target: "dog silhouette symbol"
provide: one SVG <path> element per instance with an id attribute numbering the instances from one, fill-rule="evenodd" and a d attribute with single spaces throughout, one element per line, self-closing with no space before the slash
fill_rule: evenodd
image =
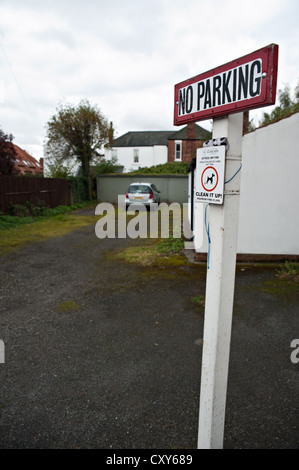
<path id="1" fill-rule="evenodd" d="M 212 175 L 210 177 L 208 176 L 205 184 L 206 184 L 210 183 L 213 184 L 213 180 L 215 176 L 215 175 L 213 172 Z"/>

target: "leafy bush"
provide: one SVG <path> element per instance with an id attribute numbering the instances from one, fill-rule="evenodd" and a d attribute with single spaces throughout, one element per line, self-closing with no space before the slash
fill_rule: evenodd
<path id="1" fill-rule="evenodd" d="M 186 162 L 172 162 L 174 163 L 169 163 L 161 164 L 150 167 L 143 168 L 139 168 L 138 170 L 130 172 L 130 174 L 149 174 L 153 175 L 160 174 L 188 174 L 187 169 L 189 164 Z"/>
<path id="2" fill-rule="evenodd" d="M 278 90 L 278 97 L 279 105 L 274 108 L 270 114 L 265 112 L 263 114 L 263 119 L 259 122 L 259 126 L 263 126 L 278 121 L 283 118 L 287 117 L 294 113 L 299 111 L 299 82 L 294 90 L 293 97 L 291 95 L 290 89 L 288 85 L 282 89 Z"/>
<path id="3" fill-rule="evenodd" d="M 112 157 L 111 160 L 107 160 L 107 161 L 103 159 L 99 162 L 90 168 L 90 173 L 93 178 L 99 174 L 108 173 L 116 173 L 120 167 L 117 162 L 117 159 Z"/>
<path id="4" fill-rule="evenodd" d="M 9 214 L 13 216 L 24 217 L 37 217 L 42 215 L 44 208 L 45 210 L 45 205 L 44 201 L 36 201 L 35 203 L 28 201 L 27 200 L 24 204 L 20 204 L 10 205 L 8 212 Z"/>

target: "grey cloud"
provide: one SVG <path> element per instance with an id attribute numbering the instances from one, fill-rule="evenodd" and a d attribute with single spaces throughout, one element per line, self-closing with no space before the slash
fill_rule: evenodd
<path id="1" fill-rule="evenodd" d="M 70 49 L 75 49 L 76 45 L 76 41 L 74 37 L 69 33 L 66 31 L 61 30 L 57 28 L 48 28 L 43 31 L 35 33 L 32 33 L 32 37 L 33 37 L 40 41 L 56 41 L 62 44 L 66 47 Z"/>

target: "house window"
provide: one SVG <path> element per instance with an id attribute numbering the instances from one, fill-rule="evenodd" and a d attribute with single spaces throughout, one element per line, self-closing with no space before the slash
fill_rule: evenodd
<path id="1" fill-rule="evenodd" d="M 134 163 L 139 163 L 139 149 L 134 149 Z"/>
<path id="2" fill-rule="evenodd" d="M 181 160 L 182 160 L 182 142 L 180 141 L 175 141 L 175 159 L 176 161 Z"/>

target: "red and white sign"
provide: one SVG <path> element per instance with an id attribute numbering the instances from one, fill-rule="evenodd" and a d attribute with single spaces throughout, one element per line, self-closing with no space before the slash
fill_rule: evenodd
<path id="1" fill-rule="evenodd" d="M 197 149 L 196 176 L 195 187 L 195 202 L 204 202 L 218 204 L 222 204 L 223 202 L 224 179 L 225 159 L 225 146 L 211 146 Z"/>
<path id="2" fill-rule="evenodd" d="M 218 184 L 219 178 L 218 172 L 217 172 L 216 168 L 212 166 L 207 166 L 202 173 L 201 178 L 201 183 L 204 190 L 210 193 L 210 192 L 214 191 Z M 215 181 L 214 179 L 215 176 Z"/>
<path id="3" fill-rule="evenodd" d="M 191 122 L 214 118 L 234 113 L 275 104 L 277 80 L 278 54 L 278 45 L 273 44 L 228 63 L 175 85 L 174 125 L 180 125 Z"/>

